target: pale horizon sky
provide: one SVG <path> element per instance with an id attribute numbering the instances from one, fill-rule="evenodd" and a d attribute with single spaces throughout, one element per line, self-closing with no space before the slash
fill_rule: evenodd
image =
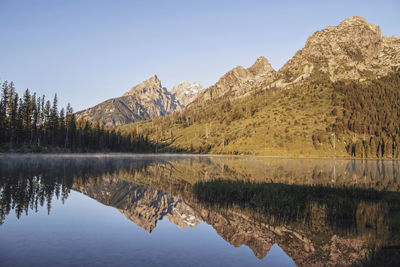
<path id="1" fill-rule="evenodd" d="M 276 71 L 302 47 L 311 34 L 328 26 L 338 25 L 343 19 L 352 16 L 362 16 L 370 23 L 380 26 L 383 34 L 389 36 L 400 36 L 400 1 L 343 1 L 237 1 L 233 0 L 195 1 L 168 1 L 44 0 L 38 1 L 0 0 L 0 81 L 14 81 L 20 94 L 27 88 L 40 95 L 45 93 L 49 100 L 57 93 L 60 107 L 70 102 L 75 111 L 90 107 L 110 98 L 120 96 L 130 88 L 156 74 L 168 89 L 184 80 L 196 81 L 207 87 L 215 83 L 225 73 L 237 65 L 248 67 L 260 56 L 265 56 Z"/>

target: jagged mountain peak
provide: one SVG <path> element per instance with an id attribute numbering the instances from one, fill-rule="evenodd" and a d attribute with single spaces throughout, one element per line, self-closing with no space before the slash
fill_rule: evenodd
<path id="1" fill-rule="evenodd" d="M 174 86 L 171 90 L 170 93 L 174 95 L 175 97 L 183 107 L 189 104 L 195 100 L 200 93 L 204 91 L 204 88 L 200 83 L 196 82 L 191 83 L 190 81 L 186 80 L 185 80 L 179 84 Z"/>
<path id="2" fill-rule="evenodd" d="M 268 60 L 263 56 L 259 56 L 261 57 L 258 57 L 254 64 L 249 68 L 247 69 L 254 75 L 266 74 L 270 73 L 274 73 L 275 71 L 272 67 Z"/>
<path id="3" fill-rule="evenodd" d="M 175 87 L 181 85 L 188 86 L 192 83 L 189 82 L 191 81 L 185 80 L 183 81 L 179 84 L 174 86 L 171 90 L 172 91 Z"/>
<path id="4" fill-rule="evenodd" d="M 91 108 L 76 113 L 78 118 L 84 118 L 93 121 L 99 120 L 104 121 L 106 126 L 119 126 L 125 124 L 142 120 L 151 119 L 161 116 L 166 115 L 178 110 L 181 110 L 183 107 L 176 98 L 161 85 L 161 82 L 156 75 L 154 75 L 148 79 L 131 88 L 131 89 L 120 97 L 107 100 Z"/>
<path id="5" fill-rule="evenodd" d="M 365 18 L 358 16 L 353 16 L 348 18 L 347 18 L 342 21 L 336 26 L 329 26 L 324 30 L 326 31 L 333 30 L 339 32 L 344 35 L 353 34 L 357 35 L 365 33 L 364 30 L 370 31 L 374 34 L 378 35 L 380 38 L 382 35 L 379 25 L 369 24 Z"/>
<path id="6" fill-rule="evenodd" d="M 368 24 L 365 18 L 364 18 L 360 16 L 352 16 L 350 17 L 346 18 L 339 24 L 347 23 L 345 24 L 361 23 Z"/>
<path id="7" fill-rule="evenodd" d="M 343 20 L 338 26 L 329 26 L 323 30 L 317 31 L 308 38 L 303 49 L 297 51 L 293 58 L 288 61 L 279 71 L 279 79 L 275 84 L 279 86 L 285 86 L 305 79 L 318 71 L 327 75 L 327 77 L 333 81 L 343 79 L 362 79 L 382 76 L 392 71 L 400 66 L 400 44 L 397 38 L 388 38 L 381 33 L 380 27 L 369 23 L 362 17 L 354 16 Z"/>
<path id="8" fill-rule="evenodd" d="M 163 89 L 161 82 L 157 76 L 158 75 L 153 75 L 148 79 L 138 84 L 133 87 L 127 92 L 122 96 L 131 95 L 133 95 L 139 93 L 143 93 L 144 90 L 158 90 Z"/>
<path id="9" fill-rule="evenodd" d="M 387 37 L 381 34 L 380 27 L 369 23 L 362 17 L 354 16 L 344 20 L 335 26 L 329 26 L 312 34 L 307 40 L 304 47 L 300 50 L 277 72 L 272 67 L 266 58 L 261 56 L 248 68 L 237 66 L 225 74 L 212 86 L 205 90 L 198 82 L 191 83 L 186 80 L 176 86 L 169 92 L 163 87 L 159 78 L 155 75 L 133 87 L 121 97 L 109 100 L 91 109 L 79 112 L 79 116 L 94 120 L 98 119 L 106 121 L 106 125 L 120 125 L 144 119 L 150 119 L 180 110 L 192 102 L 199 103 L 225 98 L 231 100 L 246 96 L 256 91 L 273 87 L 285 88 L 296 83 L 312 79 L 328 78 L 333 81 L 344 79 L 362 79 L 375 78 L 386 75 L 390 72 L 400 70 L 400 37 Z"/>
<path id="10" fill-rule="evenodd" d="M 369 25 L 365 18 L 364 18 L 360 16 L 352 16 L 345 19 L 341 22 L 340 22 L 339 26 L 352 25 L 352 26 L 355 25 L 360 24 Z"/>
<path id="11" fill-rule="evenodd" d="M 247 69 L 242 66 L 236 66 L 221 77 L 216 84 L 210 87 L 201 94 L 197 100 L 199 102 L 218 99 L 223 97 L 234 98 L 239 98 L 247 95 L 261 84 L 267 82 L 272 82 L 275 76 L 276 72 L 265 57 L 260 56 L 251 67 L 247 68 Z"/>

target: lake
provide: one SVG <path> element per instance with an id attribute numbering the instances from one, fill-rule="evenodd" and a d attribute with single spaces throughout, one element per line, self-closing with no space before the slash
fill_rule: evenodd
<path id="1" fill-rule="evenodd" d="M 400 239 L 400 161 L 327 159 L 304 159 L 186 155 L 81 154 L 41 155 L 5 155 L 0 155 L 0 266 L 325 266 L 334 265 L 345 266 L 378 262 L 383 265 L 399 263 Z"/>

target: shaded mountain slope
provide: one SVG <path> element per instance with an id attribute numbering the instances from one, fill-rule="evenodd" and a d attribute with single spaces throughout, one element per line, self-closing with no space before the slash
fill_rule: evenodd
<path id="1" fill-rule="evenodd" d="M 107 100 L 91 108 L 78 112 L 77 113 L 77 117 L 87 119 L 91 121 L 103 121 L 106 126 L 117 126 L 142 120 L 151 119 L 171 113 L 177 110 L 181 110 L 183 107 L 175 97 L 166 90 L 166 88 L 162 87 L 161 82 L 156 75 L 135 86 L 128 91 L 123 96 Z"/>

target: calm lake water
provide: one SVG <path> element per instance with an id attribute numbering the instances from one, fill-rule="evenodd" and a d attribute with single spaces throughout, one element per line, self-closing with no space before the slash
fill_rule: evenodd
<path id="1" fill-rule="evenodd" d="M 332 265 L 349 266 L 374 255 L 390 263 L 398 259 L 400 244 L 400 165 L 399 161 L 310 159 L 284 159 L 210 156 L 98 154 L 94 155 L 0 155 L 0 266 L 323 266 Z"/>

